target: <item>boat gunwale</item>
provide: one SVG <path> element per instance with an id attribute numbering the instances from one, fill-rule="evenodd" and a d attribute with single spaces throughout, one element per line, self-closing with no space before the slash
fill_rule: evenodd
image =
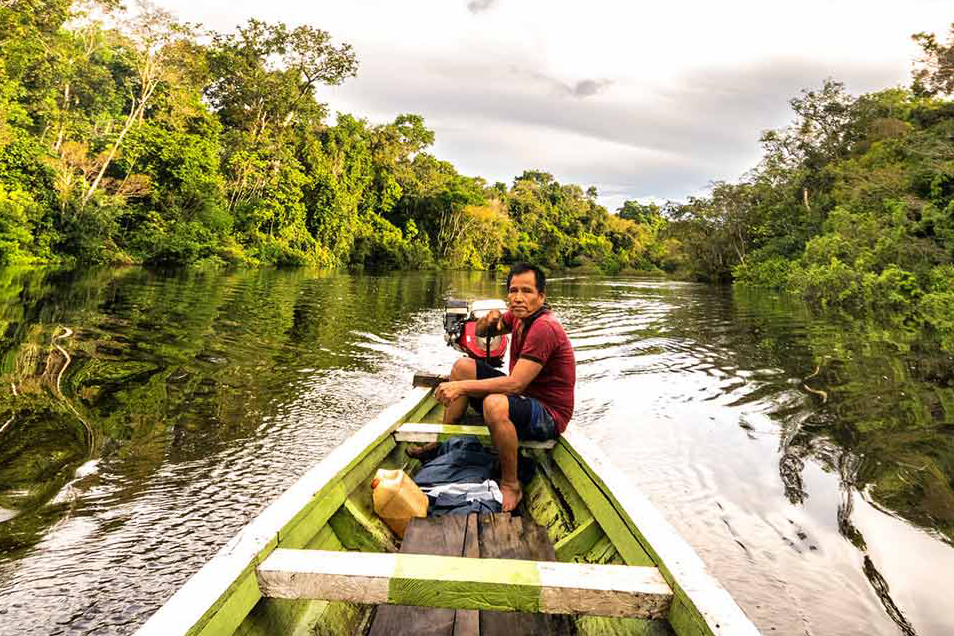
<path id="1" fill-rule="evenodd" d="M 334 485 L 336 478 L 342 477 L 411 416 L 415 414 L 430 396 L 432 389 L 425 387 L 415 387 L 403 398 L 385 409 L 357 430 L 289 487 L 253 519 L 244 526 L 172 595 L 136 632 L 136 636 L 187 636 L 204 632 L 206 627 L 214 621 L 220 609 L 248 575 L 254 580 L 254 569 L 260 560 L 272 552 L 281 543 L 281 535 L 326 488 Z M 256 583 L 254 604 L 260 597 Z"/>
<path id="2" fill-rule="evenodd" d="M 699 555 L 682 537 L 655 506 L 585 433 L 576 428 L 567 430 L 560 437 L 557 447 L 563 447 L 577 460 L 581 468 L 614 507 L 634 537 L 650 557 L 671 587 L 674 595 L 670 616 L 670 624 L 676 613 L 683 611 L 679 608 L 680 602 L 689 603 L 685 609 L 698 630 L 705 634 L 732 636 L 758 636 L 760 632 L 731 595 L 709 571 Z M 673 625 L 674 630 L 680 633 L 679 626 Z"/>

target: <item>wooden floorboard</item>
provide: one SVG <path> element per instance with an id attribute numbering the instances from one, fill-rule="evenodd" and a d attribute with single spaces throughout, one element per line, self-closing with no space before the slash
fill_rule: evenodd
<path id="1" fill-rule="evenodd" d="M 456 609 L 428 608 L 392 605 L 383 605 L 378 607 L 369 632 L 369 636 L 396 636 L 405 634 L 409 636 L 454 636 Z M 450 515 L 445 517 L 421 519 L 412 519 L 407 528 L 401 547 L 401 553 L 442 555 L 443 556 L 462 556 L 467 525 L 467 518 L 460 515 Z"/>
<path id="2" fill-rule="evenodd" d="M 480 557 L 485 558 L 503 558 L 554 561 L 555 555 L 545 529 L 529 520 L 504 514 L 481 515 L 479 529 Z M 527 636 L 568 635 L 576 633 L 568 616 L 509 612 L 480 611 L 481 636 Z"/>
<path id="3" fill-rule="evenodd" d="M 478 610 L 456 610 L 455 623 L 453 636 L 479 636 L 480 632 L 479 614 Z M 469 558 L 479 558 L 480 554 L 479 545 L 478 514 L 469 514 L 467 518 L 462 556 Z"/>
<path id="4" fill-rule="evenodd" d="M 555 561 L 555 553 L 545 529 L 530 520 L 504 513 L 491 515 L 449 515 L 437 518 L 413 519 L 408 526 L 401 548 L 402 553 L 491 558 L 527 559 L 539 561 Z M 383 605 L 378 607 L 368 636 L 552 636 L 568 636 L 576 633 L 569 616 L 523 613 L 413 607 L 407 606 Z"/>

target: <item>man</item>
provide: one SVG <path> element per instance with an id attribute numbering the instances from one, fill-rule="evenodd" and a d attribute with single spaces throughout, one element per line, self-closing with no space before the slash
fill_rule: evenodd
<path id="1" fill-rule="evenodd" d="M 503 511 L 512 511 L 522 499 L 522 490 L 517 475 L 517 458 L 518 440 L 544 441 L 555 438 L 566 429 L 574 409 L 575 361 L 573 349 L 562 327 L 545 304 L 545 274 L 540 268 L 526 263 L 519 263 L 513 266 L 507 277 L 508 311 L 501 315 L 499 311 L 492 311 L 478 321 L 475 332 L 479 336 L 512 333 L 509 366 L 510 375 L 506 375 L 483 362 L 468 358 L 460 358 L 451 369 L 450 381 L 438 385 L 435 398 L 445 406 L 444 424 L 453 424 L 464 414 L 469 401 L 483 416 L 499 454 L 501 469 L 500 487 L 503 497 Z"/>

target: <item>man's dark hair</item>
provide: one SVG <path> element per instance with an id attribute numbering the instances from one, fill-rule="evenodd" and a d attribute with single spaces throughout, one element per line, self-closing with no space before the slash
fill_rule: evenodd
<path id="1" fill-rule="evenodd" d="M 509 289 L 513 276 L 525 273 L 530 271 L 534 272 L 537 291 L 539 293 L 545 293 L 546 275 L 542 269 L 534 265 L 524 262 L 518 262 L 513 265 L 510 270 L 507 277 L 507 288 Z"/>

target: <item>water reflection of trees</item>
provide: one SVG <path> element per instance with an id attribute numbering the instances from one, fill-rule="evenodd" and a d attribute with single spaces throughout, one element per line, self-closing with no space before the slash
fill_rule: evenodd
<path id="1" fill-rule="evenodd" d="M 0 557 L 32 545 L 49 525 L 69 512 L 77 467 L 91 458 L 121 462 L 126 499 L 136 496 L 150 474 L 165 462 L 179 463 L 211 455 L 235 440 L 259 434 L 263 419 L 275 410 L 275 397 L 291 399 L 302 368 L 368 370 L 368 355 L 356 346 L 362 332 L 389 333 L 408 313 L 437 305 L 435 276 L 354 276 L 268 270 L 159 274 L 133 268 L 80 273 L 0 271 L 0 426 L 9 423 L 0 434 Z M 70 358 L 69 365 L 51 340 L 66 327 L 73 335 L 57 341 Z M 92 443 L 85 431 L 84 420 L 94 432 Z"/>
<path id="2" fill-rule="evenodd" d="M 779 425 L 779 474 L 787 500 L 798 506 L 811 496 L 801 476 L 808 460 L 839 478 L 841 497 L 837 512 L 838 531 L 864 554 L 867 550 L 865 539 L 852 521 L 853 500 L 858 492 L 884 510 L 928 531 L 954 545 L 954 358 L 940 348 L 931 335 L 875 320 L 811 315 L 801 303 L 776 297 L 738 293 L 728 299 L 711 298 L 704 308 L 678 304 L 671 319 L 681 335 L 718 352 L 712 363 L 747 370 L 746 386 L 735 393 L 748 393 L 731 404 L 738 407 L 750 402 L 771 403 L 770 417 Z M 915 632 L 891 597 L 888 584 L 865 553 L 864 574 L 902 634 Z"/>
<path id="3" fill-rule="evenodd" d="M 887 326 L 874 320 L 827 319 L 805 316 L 806 328 L 790 345 L 806 350 L 818 370 L 811 384 L 824 391 L 822 403 L 813 391 L 815 405 L 808 416 L 795 419 L 797 432 L 786 431 L 782 437 L 780 471 L 793 504 L 802 500 L 791 496 L 800 480 L 793 476 L 800 462 L 791 457 L 809 458 L 839 476 L 841 500 L 837 511 L 839 532 L 864 554 L 864 574 L 902 634 L 910 635 L 916 632 L 892 598 L 888 584 L 866 552 L 865 539 L 852 522 L 854 492 L 862 492 L 883 509 L 931 531 L 948 543 L 954 543 L 954 387 L 954 367 L 951 356 L 940 348 L 930 335 L 909 330 L 902 325 Z M 781 357 L 777 362 L 791 374 L 804 373 L 805 366 L 786 365 Z M 750 309 L 752 300 L 741 296 L 739 306 Z M 780 419 L 784 430 L 792 428 L 785 418 Z"/>
<path id="4" fill-rule="evenodd" d="M 954 434 L 950 426 L 954 421 L 951 358 L 927 338 L 901 330 L 893 331 L 863 323 L 853 323 L 840 330 L 820 330 L 810 338 L 809 343 L 816 358 L 837 351 L 836 363 L 829 365 L 823 379 L 829 389 L 830 403 L 824 406 L 831 411 L 834 425 L 817 431 L 817 435 L 829 435 L 852 456 L 851 469 L 844 472 L 844 483 L 866 492 L 877 504 L 919 526 L 937 531 L 948 543 L 954 543 Z"/>
<path id="5" fill-rule="evenodd" d="M 780 449 L 780 470 L 789 500 L 796 504 L 806 497 L 798 475 L 807 457 L 840 476 L 843 486 L 865 492 L 878 505 L 918 526 L 938 532 L 948 543 L 954 543 L 954 366 L 951 355 L 941 350 L 928 334 L 869 320 L 811 316 L 796 304 L 781 300 L 737 295 L 732 305 L 733 323 L 746 334 L 738 339 L 740 355 L 748 359 L 742 365 L 777 367 L 785 371 L 776 383 L 797 381 L 805 393 L 800 405 L 782 404 L 771 414 L 781 426 Z"/>

